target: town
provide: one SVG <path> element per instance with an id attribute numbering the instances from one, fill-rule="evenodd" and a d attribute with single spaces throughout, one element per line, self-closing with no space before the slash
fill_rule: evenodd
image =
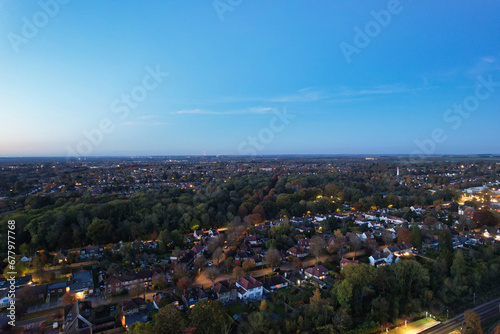
<path id="1" fill-rule="evenodd" d="M 497 157 L 436 157 L 420 163 L 408 163 L 398 156 L 291 157 L 177 157 L 80 159 L 70 162 L 47 158 L 43 161 L 0 159 L 0 233 L 6 235 L 8 221 L 15 221 L 17 228 L 16 275 L 16 328 L 8 327 L 7 308 L 10 304 L 7 266 L 0 284 L 1 325 L 3 330 L 24 333 L 191 333 L 202 327 L 205 333 L 353 333 L 371 333 L 394 330 L 409 323 L 425 330 L 500 296 L 498 281 L 500 277 L 500 163 Z M 499 316 L 487 310 L 467 316 L 466 321 L 481 321 L 491 326 Z M 8 249 L 2 237 L 0 253 Z"/>

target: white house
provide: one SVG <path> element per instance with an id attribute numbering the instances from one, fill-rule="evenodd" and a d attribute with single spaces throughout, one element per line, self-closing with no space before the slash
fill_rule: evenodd
<path id="1" fill-rule="evenodd" d="M 382 253 L 378 251 L 375 251 L 369 258 L 370 264 L 375 267 L 391 265 L 393 261 L 394 257 L 394 255 L 390 253 Z"/>
<path id="2" fill-rule="evenodd" d="M 237 288 L 238 298 L 243 299 L 258 299 L 262 297 L 263 291 L 263 284 L 255 279 L 250 275 L 240 278 L 236 283 Z"/>

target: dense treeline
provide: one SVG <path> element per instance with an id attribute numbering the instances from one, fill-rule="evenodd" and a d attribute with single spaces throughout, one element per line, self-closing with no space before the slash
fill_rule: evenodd
<path id="1" fill-rule="evenodd" d="M 122 240 L 146 239 L 158 235 L 163 231 L 185 233 L 194 229 L 224 226 L 236 216 L 249 216 L 254 223 L 284 216 L 300 216 L 310 213 L 328 213 L 341 208 L 346 203 L 356 210 L 366 210 L 389 207 L 402 208 L 417 204 L 421 205 L 432 204 L 438 201 L 449 201 L 460 196 L 456 185 L 438 187 L 434 193 L 429 192 L 427 186 L 415 186 L 416 181 L 397 182 L 394 176 L 395 165 L 383 163 L 358 163 L 341 170 L 331 168 L 320 173 L 311 172 L 290 174 L 278 169 L 273 172 L 260 172 L 248 174 L 235 174 L 228 178 L 215 180 L 207 183 L 197 191 L 180 189 L 175 187 L 139 192 L 133 195 L 107 194 L 92 196 L 84 194 L 80 197 L 73 193 L 67 197 L 35 196 L 18 199 L 19 203 L 24 208 L 4 215 L 0 223 L 0 234 L 5 235 L 8 220 L 15 220 L 17 228 L 17 242 L 23 252 L 45 249 L 50 251 L 78 247 L 91 244 L 105 244 Z M 413 174 L 423 174 L 446 167 L 438 164 L 414 169 Z M 5 238 L 0 238 L 0 256 L 5 257 Z M 490 172 L 486 163 L 474 173 L 482 174 Z M 431 182 L 448 183 L 442 177 L 434 179 L 431 173 Z"/>
<path id="2" fill-rule="evenodd" d="M 165 302 L 152 323 L 134 325 L 130 329 L 131 333 L 180 333 L 189 332 L 213 334 L 234 332 L 241 333 L 273 333 L 277 334 L 298 333 L 322 333 L 326 334 L 347 333 L 370 333 L 380 330 L 380 325 L 386 326 L 401 319 L 415 319 L 427 312 L 442 319 L 462 312 L 466 308 L 474 306 L 474 294 L 478 301 L 484 301 L 483 297 L 499 293 L 497 283 L 500 278 L 500 249 L 487 246 L 477 250 L 465 250 L 453 254 L 449 236 L 445 231 L 440 237 L 440 254 L 437 262 L 422 259 L 416 260 L 412 258 L 404 259 L 388 267 L 375 268 L 364 264 L 352 264 L 345 267 L 341 272 L 332 288 L 326 291 L 292 288 L 287 292 L 279 290 L 271 295 L 266 302 L 248 304 L 244 306 L 248 316 L 238 323 L 231 321 L 223 307 L 218 303 L 211 301 L 198 302 L 194 308 L 186 312 L 182 312 Z M 276 317 L 277 307 L 284 307 L 286 316 Z"/>

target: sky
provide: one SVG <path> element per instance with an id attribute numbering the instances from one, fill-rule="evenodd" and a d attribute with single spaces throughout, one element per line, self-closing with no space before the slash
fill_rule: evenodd
<path id="1" fill-rule="evenodd" d="M 326 154 L 445 154 L 500 153 L 500 42 L 500 2 L 494 0 L 461 2 L 449 0 L 319 1 L 208 0 L 192 1 L 84 1 L 52 0 L 30 1 L 0 0 L 0 156 L 88 156 Z"/>

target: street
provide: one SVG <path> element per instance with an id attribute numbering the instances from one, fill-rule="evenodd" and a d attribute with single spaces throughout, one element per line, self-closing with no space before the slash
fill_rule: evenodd
<path id="1" fill-rule="evenodd" d="M 430 329 L 420 332 L 424 334 L 447 334 L 455 330 L 460 330 L 463 324 L 464 320 L 464 315 L 463 313 L 458 316 Z M 493 316 L 500 316 L 500 298 L 481 305 L 473 309 L 473 311 L 477 312 L 481 317 L 482 322 Z"/>

